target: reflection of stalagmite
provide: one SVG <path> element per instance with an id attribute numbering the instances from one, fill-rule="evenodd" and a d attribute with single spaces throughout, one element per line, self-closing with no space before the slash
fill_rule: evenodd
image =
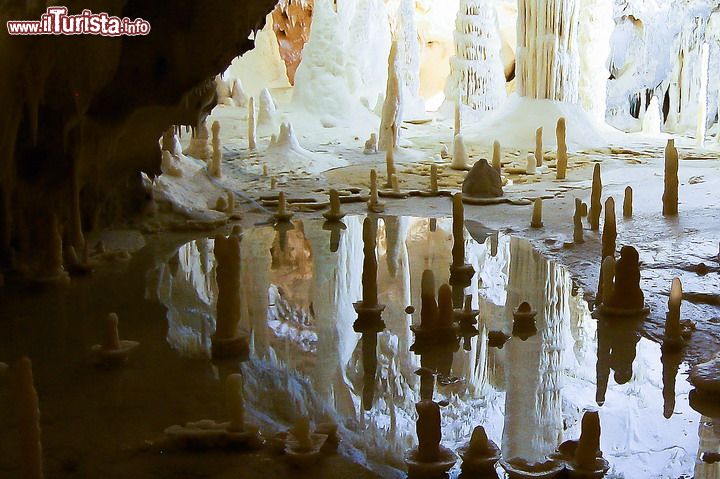
<path id="1" fill-rule="evenodd" d="M 240 241 L 237 236 L 232 235 L 228 237 L 219 236 L 215 237 L 215 255 L 217 263 L 216 271 L 218 288 L 217 305 L 216 329 L 212 339 L 213 343 L 213 356 L 223 357 L 241 354 L 245 347 L 245 336 L 238 332 L 238 327 L 241 317 L 241 264 Z"/>
<path id="2" fill-rule="evenodd" d="M 269 346 L 269 332 L 267 326 L 267 316 L 269 304 L 270 270 L 272 263 L 271 250 L 275 234 L 272 228 L 268 227 L 253 228 L 244 233 L 245 246 L 241 252 L 242 265 L 241 269 L 243 289 L 243 304 L 247 306 L 248 318 L 248 328 L 254 338 L 255 354 L 261 358 Z"/>
<path id="3" fill-rule="evenodd" d="M 679 370 L 679 366 L 682 360 L 682 353 L 663 351 L 662 357 L 663 373 L 662 371 L 663 383 L 663 416 L 668 419 L 672 417 L 675 407 L 676 396 L 675 387 L 677 374 Z"/>

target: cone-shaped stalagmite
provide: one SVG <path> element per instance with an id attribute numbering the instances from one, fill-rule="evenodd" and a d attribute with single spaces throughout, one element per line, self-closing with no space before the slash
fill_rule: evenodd
<path id="1" fill-rule="evenodd" d="M 599 230 L 600 218 L 602 208 L 601 204 L 602 188 L 602 184 L 600 170 L 600 164 L 596 163 L 594 167 L 592 185 L 590 210 L 588 214 L 588 220 L 592 230 Z"/>
<path id="2" fill-rule="evenodd" d="M 531 228 L 540 228 L 543 226 L 542 217 L 542 198 L 536 198 L 534 202 L 531 224 Z"/>
<path id="3" fill-rule="evenodd" d="M 539 167 L 543 165 L 543 128 L 539 127 L 536 131 L 535 146 L 534 156 L 536 161 L 536 166 Z"/>
<path id="4" fill-rule="evenodd" d="M 678 176 L 679 163 L 678 152 L 674 144 L 674 139 L 669 139 L 665 151 L 665 172 L 663 200 L 663 215 L 668 216 L 678 215 L 678 189 L 679 185 Z"/>
<path id="5" fill-rule="evenodd" d="M 633 191 L 631 186 L 627 186 L 625 190 L 623 206 L 623 215 L 626 219 L 632 217 L 633 211 Z"/>
<path id="6" fill-rule="evenodd" d="M 568 160 L 566 138 L 566 122 L 564 116 L 558 119 L 556 130 L 557 147 L 556 170 L 556 179 L 565 179 L 566 175 Z"/>

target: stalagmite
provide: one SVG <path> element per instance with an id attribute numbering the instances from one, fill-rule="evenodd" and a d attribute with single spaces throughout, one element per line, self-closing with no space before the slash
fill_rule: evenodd
<path id="1" fill-rule="evenodd" d="M 663 203 L 663 216 L 673 216 L 678 214 L 678 189 L 679 185 L 678 176 L 679 163 L 678 152 L 674 144 L 674 139 L 669 139 L 666 146 L 665 153 L 665 166 L 664 191 L 662 199 Z"/>
<path id="2" fill-rule="evenodd" d="M 220 124 L 217 120 L 212 123 L 212 155 L 208 170 L 209 175 L 215 178 L 221 178 L 222 176 L 221 166 L 222 160 L 222 144 L 219 136 L 220 130 Z"/>
<path id="3" fill-rule="evenodd" d="M 592 230 L 599 230 L 600 218 L 602 208 L 601 204 L 602 186 L 600 171 L 600 164 L 596 163 L 594 167 L 593 173 L 590 209 L 588 215 L 588 220 Z"/>
<path id="4" fill-rule="evenodd" d="M 501 147 L 500 142 L 496 140 L 493 144 L 492 167 L 499 172 L 501 172 Z"/>
<path id="5" fill-rule="evenodd" d="M 531 175 L 535 175 L 537 172 L 536 160 L 536 156 L 532 153 L 528 153 L 527 157 L 526 158 L 526 168 L 525 170 L 526 174 Z"/>
<path id="6" fill-rule="evenodd" d="M 408 451 L 405 455 L 405 460 L 410 477 L 442 477 L 455 464 L 457 457 L 452 451 L 440 444 L 442 438 L 440 406 L 436 402 L 429 400 L 423 400 L 415 404 L 418 415 L 416 426 L 416 432 L 418 439 L 418 447 Z"/>
<path id="7" fill-rule="evenodd" d="M 397 175 L 393 174 L 391 177 L 392 192 L 397 194 L 401 193 L 398 180 Z"/>
<path id="8" fill-rule="evenodd" d="M 665 327 L 664 347 L 670 349 L 675 349 L 682 346 L 683 342 L 681 322 L 681 314 L 682 296 L 683 294 L 681 280 L 677 277 L 673 279 L 668 302 L 668 310 Z"/>
<path id="9" fill-rule="evenodd" d="M 621 248 L 620 257 L 616 262 L 615 273 L 615 285 L 612 297 L 604 296 L 603 305 L 611 308 L 609 312 L 615 314 L 640 314 L 646 311 L 644 300 L 644 293 L 640 287 L 641 273 L 640 275 L 639 256 L 637 251 L 634 247 L 625 245 Z"/>
<path id="10" fill-rule="evenodd" d="M 441 159 L 446 159 L 450 158 L 450 154 L 447 145 L 443 144 L 442 144 L 440 148 L 440 155 Z"/>
<path id="11" fill-rule="evenodd" d="M 309 419 L 305 416 L 301 416 L 296 421 L 293 427 L 289 430 L 289 434 L 284 451 L 292 465 L 305 467 L 314 464 L 320 456 L 320 450 L 326 441 L 328 436 L 324 434 L 312 433 Z"/>
<path id="12" fill-rule="evenodd" d="M 275 190 L 277 186 L 277 177 L 275 176 L 271 176 L 270 181 L 270 188 L 271 190 Z"/>
<path id="13" fill-rule="evenodd" d="M 605 203 L 605 215 L 602 236 L 602 258 L 611 256 L 615 257 L 617 231 L 616 226 L 615 204 L 613 197 L 608 197 Z"/>
<path id="14" fill-rule="evenodd" d="M 535 142 L 535 149 L 534 154 L 536 162 L 536 166 L 539 167 L 543 165 L 543 128 L 539 127 L 536 131 Z"/>
<path id="15" fill-rule="evenodd" d="M 175 158 L 170 151 L 164 150 L 161 153 L 162 157 L 161 160 L 161 169 L 162 173 L 170 176 L 177 177 L 182 177 L 182 171 L 177 163 Z"/>
<path id="16" fill-rule="evenodd" d="M 271 94 L 267 88 L 264 88 L 259 96 L 257 124 L 259 128 L 262 128 L 266 131 L 273 131 L 277 130 L 278 122 L 276 106 Z"/>
<path id="17" fill-rule="evenodd" d="M 579 244 L 584 243 L 583 225 L 582 221 L 583 215 L 583 204 L 580 198 L 575 198 L 575 210 L 573 218 L 574 224 L 574 228 L 573 239 L 574 243 Z"/>
<path id="18" fill-rule="evenodd" d="M 459 134 L 455 136 L 454 141 L 453 157 L 452 159 L 451 168 L 455 170 L 470 170 L 469 159 L 464 141 L 463 136 Z"/>
<path id="19" fill-rule="evenodd" d="M 557 151 L 556 166 L 556 179 L 566 179 L 568 161 L 568 157 L 566 139 L 566 121 L 564 117 L 558 119 L 556 130 Z"/>
<path id="20" fill-rule="evenodd" d="M 278 205 L 277 210 L 273 215 L 276 221 L 281 222 L 287 222 L 295 215 L 287 209 L 287 205 L 286 196 L 284 191 L 280 191 L 278 194 Z"/>
<path id="21" fill-rule="evenodd" d="M 439 192 L 438 181 L 437 165 L 433 164 L 432 166 L 431 164 L 430 175 L 430 191 L 432 194 L 436 194 Z"/>
<path id="22" fill-rule="evenodd" d="M 581 424 L 581 435 L 573 459 L 569 464 L 570 470 L 582 477 L 587 477 L 580 474 L 591 472 L 602 471 L 603 473 L 609 469 L 609 465 L 602 455 L 600 448 L 601 429 L 599 415 L 598 411 L 586 411 L 583 416 Z M 603 477 L 601 476 L 591 476 L 588 477 Z"/>
<path id="23" fill-rule="evenodd" d="M 209 137 L 209 133 L 205 119 L 204 118 L 194 130 L 188 147 L 183 153 L 205 161 L 210 159 L 212 155 L 212 148 L 208 143 Z"/>
<path id="24" fill-rule="evenodd" d="M 651 135 L 658 136 L 661 132 L 662 114 L 657 96 L 653 96 L 647 110 L 642 118 L 642 132 L 647 135 Z"/>
<path id="25" fill-rule="evenodd" d="M 248 110 L 248 150 L 254 150 L 257 148 L 256 131 L 255 104 L 255 100 L 252 96 L 249 101 Z"/>
<path id="26" fill-rule="evenodd" d="M 126 363 L 130 353 L 138 347 L 139 343 L 135 341 L 120 340 L 118 326 L 119 320 L 116 313 L 110 313 L 105 318 L 102 343 L 94 345 L 91 350 L 91 355 L 93 362 L 97 365 L 105 367 L 117 367 Z"/>
<path id="27" fill-rule="evenodd" d="M 392 178 L 396 173 L 396 169 L 394 161 L 394 148 L 386 150 L 386 168 L 387 180 L 385 186 L 387 188 L 392 188 Z"/>
<path id="28" fill-rule="evenodd" d="M 366 155 L 376 154 L 378 151 L 378 141 L 376 133 L 371 133 L 369 139 L 365 143 L 363 153 Z"/>
<path id="29" fill-rule="evenodd" d="M 377 184 L 377 173 L 375 169 L 370 169 L 370 198 L 368 202 L 368 209 L 372 212 L 378 213 L 383 212 L 385 208 L 385 204 L 379 200 Z"/>
<path id="30" fill-rule="evenodd" d="M 501 452 L 497 444 L 489 439 L 485 430 L 482 426 L 476 426 L 473 431 L 469 442 L 458 450 L 463 460 L 462 465 L 462 470 L 464 474 L 480 474 L 484 473 L 492 477 L 493 469 L 495 464 L 500 458 Z"/>
<path id="31" fill-rule="evenodd" d="M 32 367 L 31 361 L 27 357 L 23 357 L 17 361 L 12 369 L 14 384 L 14 419 L 17 425 L 19 437 L 17 443 L 20 454 L 20 470 L 22 479 L 40 479 L 44 478 L 39 404 L 37 392 L 34 386 Z"/>
<path id="32" fill-rule="evenodd" d="M 163 135 L 162 140 L 162 150 L 167 151 L 176 156 L 182 154 L 182 150 L 179 139 L 175 133 L 176 129 L 174 124 L 167 129 Z"/>
<path id="33" fill-rule="evenodd" d="M 339 221 L 346 215 L 341 210 L 341 204 L 338 191 L 332 188 L 329 192 L 330 211 L 323 213 L 323 216 L 329 221 Z"/>
<path id="34" fill-rule="evenodd" d="M 382 115 L 379 135 L 378 148 L 384 151 L 395 148 L 398 144 L 400 132 L 400 127 L 403 117 L 402 107 L 403 103 L 401 83 L 398 72 L 398 46 L 397 41 L 393 41 L 388 60 L 388 75 L 385 99 L 382 110 Z"/>
<path id="35" fill-rule="evenodd" d="M 216 269 L 216 279 L 218 291 L 217 296 L 215 332 L 212 337 L 212 354 L 216 359 L 241 355 L 247 352 L 247 336 L 238 331 L 238 327 L 241 317 L 241 300 L 242 294 L 240 238 L 232 235 L 228 237 L 218 236 L 214 237 L 214 253 L 217 264 Z"/>
<path id="36" fill-rule="evenodd" d="M 623 215 L 626 219 L 632 217 L 633 213 L 633 191 L 631 186 L 626 186 L 625 191 L 623 205 Z"/>
<path id="37" fill-rule="evenodd" d="M 502 39 L 498 30 L 497 17 L 493 2 L 486 0 L 461 0 L 457 14 L 453 36 L 455 45 L 455 55 L 450 58 L 450 74 L 445 89 L 446 98 L 479 112 L 492 111 L 500 107 L 506 99 L 505 78 L 501 54 Z"/>
<path id="38" fill-rule="evenodd" d="M 705 139 L 707 118 L 707 96 L 709 57 L 709 44 L 703 43 L 701 48 L 700 59 L 700 63 L 698 101 L 698 108 L 696 130 L 696 146 L 703 147 L 705 143 Z"/>
<path id="39" fill-rule="evenodd" d="M 535 198 L 534 202 L 531 225 L 532 228 L 539 228 L 543 227 L 542 216 L 542 198 Z"/>
<path id="40" fill-rule="evenodd" d="M 244 107 L 247 105 L 248 101 L 247 95 L 245 93 L 240 79 L 234 79 L 231 90 L 231 97 L 236 106 L 240 107 Z"/>

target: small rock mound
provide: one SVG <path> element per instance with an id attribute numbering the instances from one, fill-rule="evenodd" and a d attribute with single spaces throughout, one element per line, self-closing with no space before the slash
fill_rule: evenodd
<path id="1" fill-rule="evenodd" d="M 479 159 L 473 166 L 463 182 L 462 189 L 463 195 L 479 198 L 494 198 L 503 196 L 502 181 L 499 172 L 490 166 L 486 159 Z"/>

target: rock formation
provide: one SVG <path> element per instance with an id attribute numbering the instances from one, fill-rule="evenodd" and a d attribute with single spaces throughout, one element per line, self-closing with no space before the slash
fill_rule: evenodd
<path id="1" fill-rule="evenodd" d="M 503 196 L 502 181 L 500 174 L 497 170 L 489 165 L 486 159 L 482 158 L 477 160 L 467 175 L 462 185 L 462 193 L 467 196 L 481 198 L 490 198 Z"/>

